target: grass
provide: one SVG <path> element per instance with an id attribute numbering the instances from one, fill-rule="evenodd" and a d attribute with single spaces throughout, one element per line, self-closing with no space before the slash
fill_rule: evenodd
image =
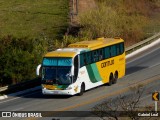
<path id="1" fill-rule="evenodd" d="M 24 37 L 39 38 L 44 37 L 53 39 L 56 38 L 62 37 L 64 32 L 65 32 L 68 25 L 69 1 L 70 0 L 1 0 L 0 3 L 0 37 L 2 37 L 8 35 L 12 35 L 16 37 Z"/>

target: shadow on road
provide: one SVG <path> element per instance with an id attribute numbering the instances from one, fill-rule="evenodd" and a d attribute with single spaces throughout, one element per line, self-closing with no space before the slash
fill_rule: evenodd
<path id="1" fill-rule="evenodd" d="M 146 67 L 142 66 L 134 66 L 132 67 L 126 68 L 126 75 L 128 75 L 141 70 L 144 69 L 149 68 L 145 66 Z"/>

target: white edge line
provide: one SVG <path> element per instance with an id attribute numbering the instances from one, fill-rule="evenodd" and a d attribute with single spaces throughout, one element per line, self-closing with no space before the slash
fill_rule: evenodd
<path id="1" fill-rule="evenodd" d="M 0 96 L 0 100 L 2 100 L 8 98 L 10 96 L 16 96 L 21 95 L 26 93 L 33 92 L 37 90 L 40 90 L 41 88 L 41 86 L 37 86 L 37 87 L 32 88 L 18 92 L 6 95 Z"/>
<path id="2" fill-rule="evenodd" d="M 2 95 L 4 96 L 0 96 L 0 100 L 8 98 L 8 96 L 6 95 Z"/>
<path id="3" fill-rule="evenodd" d="M 160 43 L 160 38 L 150 44 L 143 47 L 127 55 L 126 58 L 127 59 L 133 56 L 134 56 L 139 53 L 152 47 L 155 46 L 155 45 Z"/>

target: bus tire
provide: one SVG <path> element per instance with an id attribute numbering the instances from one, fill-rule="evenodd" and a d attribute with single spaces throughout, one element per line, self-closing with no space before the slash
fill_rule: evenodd
<path id="1" fill-rule="evenodd" d="M 82 96 L 85 91 L 85 87 L 84 83 L 82 83 L 80 91 L 79 96 Z"/>
<path id="2" fill-rule="evenodd" d="M 111 72 L 109 79 L 108 86 L 111 86 L 114 80 L 113 74 Z"/>
<path id="3" fill-rule="evenodd" d="M 116 71 L 114 75 L 113 85 L 114 84 L 118 83 L 117 82 L 118 76 L 118 72 Z"/>

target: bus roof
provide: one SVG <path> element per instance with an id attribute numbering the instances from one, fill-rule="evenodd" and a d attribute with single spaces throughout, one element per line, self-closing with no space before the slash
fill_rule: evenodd
<path id="1" fill-rule="evenodd" d="M 99 39 L 88 41 L 83 41 L 71 44 L 67 47 L 72 48 L 87 48 L 92 50 L 103 47 L 114 44 L 122 42 L 124 42 L 124 40 L 120 38 L 97 38 Z"/>
<path id="2" fill-rule="evenodd" d="M 96 49 L 107 46 L 118 43 L 123 42 L 124 42 L 124 40 L 120 38 L 97 38 L 99 39 L 88 41 L 83 41 L 75 43 L 69 45 L 68 48 L 64 48 L 58 49 L 54 51 L 48 53 L 43 57 L 74 57 L 74 56 L 83 52 L 84 52 Z"/>
<path id="3" fill-rule="evenodd" d="M 54 51 L 50 52 L 45 55 L 45 57 L 73 57 L 78 54 L 85 51 L 88 51 L 88 49 L 82 48 L 77 48 L 79 49 L 75 48 L 60 48 L 62 49 L 58 49 Z"/>

